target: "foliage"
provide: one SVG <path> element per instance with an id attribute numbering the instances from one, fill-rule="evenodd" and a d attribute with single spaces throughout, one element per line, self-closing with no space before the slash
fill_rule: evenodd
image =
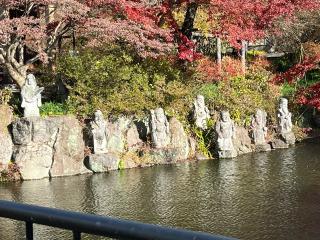
<path id="1" fill-rule="evenodd" d="M 214 132 L 213 128 L 214 124 L 214 121 L 210 119 L 210 120 L 207 121 L 207 130 L 203 130 L 195 126 L 194 125 L 191 129 L 191 131 L 195 136 L 195 137 L 197 144 L 197 150 L 203 154 L 206 157 L 210 159 L 213 157 L 211 153 L 213 151 L 212 147 L 213 149 L 214 135 L 213 137 Z"/>
<path id="2" fill-rule="evenodd" d="M 11 90 L 7 88 L 3 88 L 5 89 L 1 89 L 0 92 L 0 104 L 4 104 L 7 105 L 10 101 L 13 95 Z"/>
<path id="3" fill-rule="evenodd" d="M 8 164 L 7 169 L 0 171 L 0 182 L 11 181 L 21 180 L 20 179 L 20 170 L 17 164 L 12 162 Z"/>
<path id="4" fill-rule="evenodd" d="M 248 70 L 246 76 L 231 77 L 230 79 L 216 83 L 208 83 L 203 85 L 197 92 L 204 95 L 209 106 L 217 110 L 221 110 L 226 109 L 230 110 L 231 117 L 235 120 L 235 122 L 242 125 L 249 122 L 251 115 L 259 108 L 265 109 L 274 123 L 275 119 L 275 107 L 280 93 L 279 88 L 269 83 L 270 73 L 259 66 L 251 66 Z"/>
<path id="5" fill-rule="evenodd" d="M 241 65 L 241 61 L 230 57 L 224 57 L 222 61 L 221 67 L 221 71 L 217 63 L 209 58 L 203 57 L 205 58 L 202 58 L 196 62 L 195 73 L 195 77 L 197 81 L 205 83 L 211 82 L 224 81 L 232 77 L 238 76 L 242 74 Z"/>
<path id="6" fill-rule="evenodd" d="M 55 116 L 64 115 L 68 113 L 68 109 L 66 105 L 67 104 L 62 103 L 52 102 L 45 102 L 40 108 L 40 112 L 41 116 Z"/>
<path id="7" fill-rule="evenodd" d="M 98 108 L 106 114 L 111 114 L 118 115 L 123 114 L 128 115 L 132 114 L 141 116 L 148 110 L 156 108 L 160 106 L 166 109 L 169 115 L 177 115 L 186 113 L 192 91 L 192 83 L 185 79 L 185 74 L 183 73 L 169 61 L 160 59 L 156 60 L 149 58 L 142 61 L 139 57 L 128 51 L 115 47 L 107 50 L 103 49 L 95 51 L 88 50 L 80 53 L 77 57 L 71 57 L 67 55 L 60 59 L 58 70 L 61 74 L 69 90 L 69 96 L 67 103 L 69 111 L 81 115 L 90 115 Z"/>

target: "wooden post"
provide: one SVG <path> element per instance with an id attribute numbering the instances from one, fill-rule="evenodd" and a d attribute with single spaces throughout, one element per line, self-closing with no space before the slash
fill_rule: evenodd
<path id="1" fill-rule="evenodd" d="M 245 74 L 246 70 L 246 60 L 247 46 L 247 42 L 244 40 L 241 41 L 242 46 L 241 51 L 241 59 L 242 69 L 242 73 Z"/>
<path id="2" fill-rule="evenodd" d="M 218 37 L 216 39 L 217 56 L 217 61 L 219 73 L 220 72 L 222 71 L 222 50 L 221 39 L 222 38 Z"/>

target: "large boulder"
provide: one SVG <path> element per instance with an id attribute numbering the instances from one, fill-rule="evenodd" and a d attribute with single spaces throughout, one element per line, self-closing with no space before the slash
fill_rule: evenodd
<path id="1" fill-rule="evenodd" d="M 72 116 L 64 116 L 62 117 L 52 117 L 44 119 L 37 117 L 23 118 L 19 119 L 12 124 L 13 141 L 15 144 L 15 149 L 13 155 L 13 159 L 20 169 L 21 176 L 24 180 L 33 179 L 39 179 L 47 177 L 74 175 L 88 172 L 83 163 L 84 159 L 84 143 L 83 139 L 82 128 L 76 118 Z"/>
<path id="2" fill-rule="evenodd" d="M 248 153 L 252 152 L 254 147 L 252 143 L 252 141 L 249 135 L 249 131 L 246 128 L 242 127 L 236 126 L 236 136 L 234 140 L 233 139 L 234 146 L 238 154 L 239 155 Z"/>
<path id="3" fill-rule="evenodd" d="M 109 123 L 107 123 L 107 150 L 108 152 L 117 153 L 121 153 L 125 152 L 125 145 L 126 137 L 125 135 L 128 130 L 130 124 L 131 124 L 132 120 L 124 117 L 121 117 L 116 120 L 109 121 Z"/>
<path id="4" fill-rule="evenodd" d="M 172 153 L 172 157 L 174 161 L 185 160 L 189 158 L 190 150 L 191 152 L 189 138 L 184 130 L 182 123 L 180 122 L 175 118 L 171 118 L 169 122 L 170 131 L 171 135 L 171 142 L 170 146 Z"/>
<path id="5" fill-rule="evenodd" d="M 1 144 L 0 151 L 0 165 L 6 166 L 10 161 L 12 156 L 13 150 L 13 144 L 11 135 L 8 129 L 8 127 L 11 123 L 13 119 L 13 114 L 11 108 L 7 105 L 0 105 L 0 146 Z"/>
<path id="6" fill-rule="evenodd" d="M 73 116 L 65 116 L 63 117 L 54 118 L 51 120 L 57 121 L 59 125 L 59 133 L 56 139 L 54 146 L 53 161 L 52 166 L 50 170 L 50 176 L 52 177 L 74 175 L 81 174 L 89 172 L 84 165 L 84 144 L 82 128 L 77 119 Z"/>
<path id="7" fill-rule="evenodd" d="M 87 157 L 86 160 L 86 165 L 89 169 L 95 173 L 108 172 L 106 171 L 116 170 L 120 167 L 119 166 L 120 159 L 118 155 L 111 153 L 103 153 L 101 154 L 93 154 Z"/>

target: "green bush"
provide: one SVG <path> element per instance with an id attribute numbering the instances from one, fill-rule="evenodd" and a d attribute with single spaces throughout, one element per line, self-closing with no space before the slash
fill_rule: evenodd
<path id="1" fill-rule="evenodd" d="M 249 70 L 245 77 L 242 76 L 238 77 L 234 77 L 226 81 L 222 81 L 215 84 L 215 83 L 206 84 L 202 85 L 198 92 L 199 93 L 204 95 L 209 106 L 219 111 L 225 109 L 229 110 L 232 118 L 237 123 L 242 125 L 247 124 L 250 120 L 250 116 L 255 112 L 257 108 L 262 108 L 267 112 L 273 121 L 274 120 L 277 103 L 280 93 L 279 89 L 268 82 L 270 77 L 269 72 L 259 69 L 260 70 L 252 69 L 254 70 Z"/>
<path id="2" fill-rule="evenodd" d="M 41 116 L 55 116 L 64 115 L 68 113 L 68 109 L 66 104 L 53 102 L 45 102 L 40 108 L 40 112 Z"/>
<path id="3" fill-rule="evenodd" d="M 139 116 L 143 115 L 146 111 L 160 106 L 166 109 L 168 113 L 173 115 L 186 114 L 188 105 L 188 101 L 192 92 L 192 84 L 185 80 L 185 76 L 180 70 L 167 60 L 159 60 L 146 59 L 142 61 L 131 53 L 115 47 L 108 50 L 104 49 L 99 51 L 87 50 L 75 57 L 67 56 L 67 55 L 60 59 L 58 69 L 69 90 L 69 96 L 67 104 L 70 111 L 79 115 L 90 115 L 98 108 L 106 114 L 110 114 L 117 115 L 122 114 L 127 115 L 131 114 Z"/>

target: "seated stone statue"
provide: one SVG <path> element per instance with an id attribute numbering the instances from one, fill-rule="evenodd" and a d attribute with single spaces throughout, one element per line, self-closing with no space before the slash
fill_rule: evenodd
<path id="1" fill-rule="evenodd" d="M 151 110 L 151 134 L 152 142 L 155 148 L 162 148 L 167 147 L 170 143 L 170 135 L 169 124 L 166 116 L 165 115 L 164 111 L 162 108 L 158 108 L 154 110 Z"/>
<path id="2" fill-rule="evenodd" d="M 235 132 L 235 126 L 233 121 L 231 120 L 230 115 L 228 111 L 222 111 L 220 115 L 220 120 L 217 122 L 216 127 L 216 131 L 218 138 L 217 142 L 218 144 L 218 150 L 219 158 L 232 158 L 237 156 L 237 153 L 234 147 L 233 140 L 236 137 Z"/>
<path id="3" fill-rule="evenodd" d="M 106 123 L 103 116 L 102 112 L 99 110 L 97 110 L 94 115 L 94 119 L 91 123 L 91 129 L 93 137 L 94 151 L 95 154 L 105 153 L 109 152 L 107 150 L 107 140 Z"/>
<path id="4" fill-rule="evenodd" d="M 268 129 L 266 126 L 267 120 L 267 116 L 266 112 L 260 109 L 259 108 L 256 112 L 256 113 L 252 118 L 251 125 L 253 141 L 256 146 L 256 151 L 267 151 L 271 150 L 271 146 L 266 142 L 267 131 Z"/>
<path id="5" fill-rule="evenodd" d="M 25 85 L 22 87 L 21 92 L 22 102 L 21 106 L 24 110 L 24 117 L 38 117 L 40 116 L 39 107 L 42 105 L 41 100 L 41 93 L 44 89 L 43 87 L 39 88 L 37 85 L 35 77 L 33 74 L 28 74 L 27 76 Z"/>
<path id="6" fill-rule="evenodd" d="M 197 127 L 203 130 L 207 129 L 207 120 L 210 119 L 210 114 L 208 109 L 205 105 L 204 97 L 202 95 L 198 95 L 194 102 L 194 106 L 193 113 L 195 124 Z"/>
<path id="7" fill-rule="evenodd" d="M 277 117 L 278 115 L 278 131 L 281 136 L 286 143 L 289 144 L 294 144 L 295 142 L 295 137 L 293 132 L 292 131 L 292 126 L 293 128 L 292 121 L 292 115 L 290 111 L 289 113 L 288 106 L 288 100 L 285 98 L 281 98 L 280 101 L 278 112 Z"/>

